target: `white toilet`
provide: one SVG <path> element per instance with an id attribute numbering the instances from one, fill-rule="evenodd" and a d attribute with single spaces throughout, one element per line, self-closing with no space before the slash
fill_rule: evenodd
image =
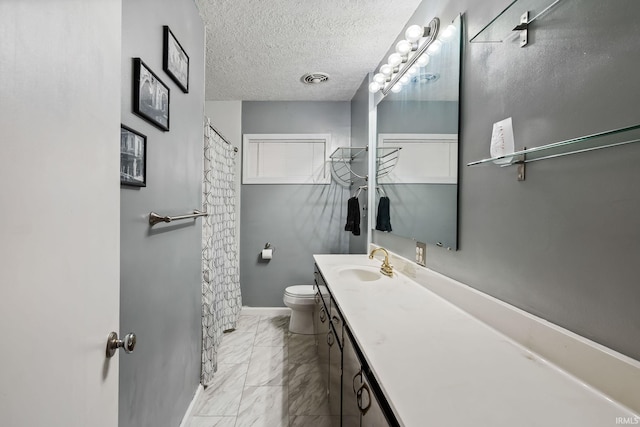
<path id="1" fill-rule="evenodd" d="M 291 314 L 290 318 L 289 331 L 292 333 L 309 335 L 314 334 L 313 317 L 313 312 L 315 305 L 315 294 L 313 285 L 295 285 L 286 288 L 283 299 L 285 305 L 291 309 Z"/>

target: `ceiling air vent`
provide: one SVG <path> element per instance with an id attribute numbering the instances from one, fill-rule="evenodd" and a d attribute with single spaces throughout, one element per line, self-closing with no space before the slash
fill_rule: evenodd
<path id="1" fill-rule="evenodd" d="M 426 72 L 428 73 L 421 74 L 414 76 L 411 80 L 412 83 L 421 84 L 425 84 L 432 83 L 436 81 L 440 78 L 440 74 L 438 73 L 432 73 Z"/>
<path id="2" fill-rule="evenodd" d="M 301 81 L 306 84 L 312 85 L 319 84 L 323 83 L 329 80 L 329 75 L 325 73 L 319 72 L 315 72 L 313 73 L 308 73 L 304 75 L 301 77 Z"/>

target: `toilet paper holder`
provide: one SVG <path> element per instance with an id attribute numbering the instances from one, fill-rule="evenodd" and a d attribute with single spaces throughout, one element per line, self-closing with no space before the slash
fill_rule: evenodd
<path id="1" fill-rule="evenodd" d="M 271 260 L 273 255 L 275 251 L 275 248 L 268 242 L 267 242 L 264 247 L 264 248 L 261 252 L 261 258 L 266 261 Z"/>

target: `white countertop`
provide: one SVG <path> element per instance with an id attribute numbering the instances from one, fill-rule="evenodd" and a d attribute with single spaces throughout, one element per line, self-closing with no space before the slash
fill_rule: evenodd
<path id="1" fill-rule="evenodd" d="M 314 255 L 314 259 L 358 344 L 401 424 L 408 427 L 435 426 L 478 426 L 482 427 L 521 426 L 615 426 L 620 418 L 636 421 L 634 413 L 581 382 L 402 274 L 395 273 L 393 278 L 382 276 L 379 280 L 364 282 L 344 279 L 338 272 L 346 266 L 380 267 L 380 260 L 369 260 L 366 255 Z"/>

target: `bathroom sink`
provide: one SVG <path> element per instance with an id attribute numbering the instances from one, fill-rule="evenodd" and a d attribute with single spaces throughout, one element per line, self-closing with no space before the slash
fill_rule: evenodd
<path id="1" fill-rule="evenodd" d="M 379 280 L 382 276 L 378 269 L 374 268 L 360 267 L 343 267 L 338 272 L 338 276 L 343 279 L 347 280 L 368 281 L 372 281 Z"/>

